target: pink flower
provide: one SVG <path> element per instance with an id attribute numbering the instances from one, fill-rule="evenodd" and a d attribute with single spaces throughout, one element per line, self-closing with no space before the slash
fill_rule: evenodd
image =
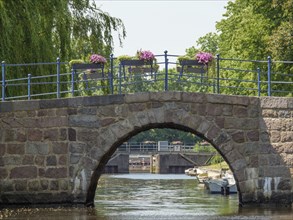
<path id="1" fill-rule="evenodd" d="M 92 54 L 90 57 L 90 62 L 93 63 L 106 63 L 106 59 L 102 56 L 98 54 Z"/>
<path id="2" fill-rule="evenodd" d="M 146 50 L 148 51 L 139 51 L 139 59 L 142 60 L 148 60 L 146 61 L 153 60 L 155 58 L 154 54 L 150 51 Z"/>
<path id="3" fill-rule="evenodd" d="M 211 53 L 203 52 L 199 52 L 195 57 L 198 61 L 200 63 L 208 64 L 209 62 L 213 60 L 213 55 Z"/>

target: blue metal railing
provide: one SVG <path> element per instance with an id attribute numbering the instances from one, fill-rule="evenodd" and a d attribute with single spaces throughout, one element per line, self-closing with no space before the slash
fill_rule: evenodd
<path id="1" fill-rule="evenodd" d="M 1 64 L 1 101 L 38 98 L 53 98 L 68 97 L 84 95 L 91 95 L 122 94 L 149 91 L 177 91 L 200 92 L 224 94 L 261 96 L 293 96 L 293 61 L 273 61 L 269 56 L 266 61 L 252 60 L 245 60 L 229 58 L 223 58 L 219 55 L 215 56 L 214 65 L 206 66 L 204 75 L 194 71 L 193 66 L 181 66 L 177 61 L 178 55 L 171 55 L 166 51 L 161 55 L 156 55 L 157 65 L 164 69 L 160 70 L 154 69 L 149 70 L 145 67 L 139 70 L 131 67 L 126 68 L 126 74 L 122 74 L 122 68 L 125 72 L 125 66 L 122 67 L 117 58 L 111 55 L 108 63 L 103 70 L 95 69 L 94 74 L 87 70 L 81 70 L 71 69 L 68 62 L 61 62 L 59 58 L 54 62 L 50 62 L 19 64 L 8 64 L 3 61 Z M 27 75 L 20 78 L 12 77 L 17 68 L 23 68 L 17 72 L 22 72 Z M 48 75 L 37 75 L 38 68 L 48 68 Z M 25 67 L 35 67 L 37 71 L 26 72 Z M 47 87 L 46 92 L 41 92 L 43 87 Z"/>

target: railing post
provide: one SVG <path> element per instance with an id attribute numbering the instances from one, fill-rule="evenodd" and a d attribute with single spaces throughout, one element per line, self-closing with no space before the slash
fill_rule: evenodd
<path id="1" fill-rule="evenodd" d="M 57 61 L 57 83 L 56 81 L 57 85 L 57 98 L 60 98 L 60 59 L 58 56 Z"/>
<path id="2" fill-rule="evenodd" d="M 5 61 L 2 61 L 1 65 L 2 75 L 2 101 L 5 101 L 5 83 L 6 85 L 5 78 Z"/>
<path id="3" fill-rule="evenodd" d="M 113 56 L 115 55 L 111 54 L 110 57 L 110 77 L 109 75 L 110 79 L 110 91 L 112 95 L 114 93 L 113 82 L 113 75 L 114 77 L 113 71 L 114 67 L 113 69 L 114 62 L 113 64 Z"/>
<path id="4" fill-rule="evenodd" d="M 165 79 L 164 90 L 167 91 L 168 91 L 168 54 L 167 56 L 168 51 L 166 49 L 164 52 L 165 56 L 164 54 L 165 60 Z"/>
<path id="5" fill-rule="evenodd" d="M 121 90 L 121 85 L 122 87 L 121 83 L 122 85 L 121 79 L 122 81 L 121 76 L 121 67 L 122 69 L 121 64 L 119 64 L 119 71 L 118 75 L 119 85 L 118 92 L 120 95 L 122 91 Z"/>
<path id="6" fill-rule="evenodd" d="M 75 70 L 73 69 L 71 69 L 71 94 L 73 98 L 74 94 L 74 90 L 75 92 L 74 86 L 75 76 L 74 78 L 75 72 Z"/>
<path id="7" fill-rule="evenodd" d="M 268 87 L 267 90 L 268 88 L 267 92 L 268 96 L 271 96 L 271 58 L 272 57 L 268 56 L 268 73 L 267 71 L 268 77 L 268 83 L 267 81 L 268 85 Z"/>
<path id="8" fill-rule="evenodd" d="M 27 83 L 28 89 L 27 87 L 28 91 L 28 100 L 31 100 L 31 74 L 28 74 L 28 85 Z"/>
<path id="9" fill-rule="evenodd" d="M 261 88 L 260 81 L 261 83 L 260 73 L 260 69 L 258 66 L 257 70 L 257 74 L 258 82 L 257 81 L 258 89 L 258 96 L 260 96 Z"/>
<path id="10" fill-rule="evenodd" d="M 216 56 L 216 64 L 217 62 L 216 69 L 217 67 L 216 72 L 217 76 L 216 77 L 217 94 L 220 94 L 220 79 L 219 81 L 220 73 L 220 61 L 219 63 L 220 59 L 220 55 L 218 53 Z"/>

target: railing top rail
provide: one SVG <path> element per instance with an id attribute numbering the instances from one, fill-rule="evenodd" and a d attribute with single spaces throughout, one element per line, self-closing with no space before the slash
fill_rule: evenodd
<path id="1" fill-rule="evenodd" d="M 221 57 L 218 53 L 214 58 L 215 60 L 214 65 L 206 65 L 200 73 L 195 71 L 194 64 L 194 59 L 186 61 L 186 64 L 178 62 L 179 55 L 169 54 L 166 50 L 163 54 L 158 54 L 154 56 L 159 58 L 157 64 L 164 69 L 159 71 L 150 63 L 139 62 L 135 65 L 122 66 L 113 61 L 119 58 L 112 55 L 105 59 L 111 60 L 110 65 L 103 65 L 102 71 L 95 71 L 90 65 L 86 64 L 85 70 L 80 73 L 68 68 L 61 68 L 61 65 L 68 64 L 71 62 L 61 62 L 58 57 L 55 62 L 28 63 L 18 64 L 14 64 L 2 62 L 0 89 L 2 101 L 9 100 L 20 97 L 34 97 L 36 93 L 41 96 L 48 98 L 47 94 L 56 94 L 57 98 L 61 98 L 60 94 L 68 94 L 69 96 L 84 95 L 89 92 L 103 95 L 108 94 L 120 94 L 133 92 L 178 90 L 192 92 L 200 92 L 236 95 L 252 95 L 257 96 L 266 95 L 271 96 L 271 93 L 281 96 L 293 96 L 293 83 L 289 77 L 291 77 L 290 71 L 287 64 L 292 65 L 293 61 L 275 61 L 268 57 L 267 60 L 248 60 L 236 58 L 229 58 Z M 46 73 L 36 72 L 37 68 L 31 68 L 30 72 L 25 72 L 26 76 L 22 75 L 26 68 L 16 68 L 26 66 L 39 66 L 41 65 L 54 65 L 49 68 L 40 68 L 41 71 L 45 70 Z M 246 65 L 241 65 L 242 62 L 252 64 Z M 94 87 L 89 85 L 93 83 L 97 83 Z M 5 68 L 8 67 L 15 67 L 16 75 L 13 68 Z M 94 78 L 92 73 L 96 73 L 96 78 Z M 132 71 L 144 71 L 136 73 Z M 12 77 L 18 75 L 20 77 Z"/>

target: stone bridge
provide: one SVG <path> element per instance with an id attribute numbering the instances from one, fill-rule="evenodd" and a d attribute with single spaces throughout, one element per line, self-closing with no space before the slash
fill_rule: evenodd
<path id="1" fill-rule="evenodd" d="M 106 163 L 118 146 L 140 132 L 153 128 L 173 128 L 193 133 L 203 138 L 212 144 L 228 163 L 234 174 L 237 184 L 240 205 L 273 204 L 291 206 L 292 202 L 293 137 L 293 98 L 287 98 L 227 96 L 223 95 L 179 92 L 160 92 L 156 93 L 139 93 L 127 95 L 118 95 L 83 97 L 49 100 L 40 100 L 5 102 L 0 102 L 0 207 L 15 204 L 25 205 L 32 204 L 76 204 L 93 205 L 94 198 L 98 180 Z"/>

